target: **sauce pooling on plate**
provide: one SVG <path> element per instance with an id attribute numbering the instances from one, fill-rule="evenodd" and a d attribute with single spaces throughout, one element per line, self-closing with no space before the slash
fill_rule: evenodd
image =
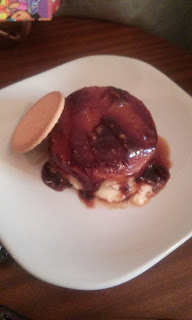
<path id="1" fill-rule="evenodd" d="M 142 173 L 138 176 L 136 180 L 137 184 L 137 188 L 136 193 L 142 184 L 151 184 L 153 191 L 149 198 L 154 196 L 162 189 L 163 189 L 170 177 L 169 170 L 171 166 L 170 156 L 170 152 L 168 144 L 166 140 L 162 137 L 158 137 L 157 151 L 154 157 Z M 46 162 L 42 170 L 42 178 L 45 184 L 57 191 L 61 191 L 72 186 L 55 168 L 51 166 L 50 162 Z M 79 190 L 78 193 L 80 199 L 85 203 L 87 207 L 94 207 L 95 203 L 95 198 L 94 193 L 89 191 Z M 125 195 L 127 201 L 129 198 L 129 186 L 127 185 L 126 187 L 122 187 L 123 190 L 121 190 Z M 111 207 L 120 207 L 116 205 L 108 204 L 110 208 Z M 106 201 L 103 203 L 107 204 Z"/>

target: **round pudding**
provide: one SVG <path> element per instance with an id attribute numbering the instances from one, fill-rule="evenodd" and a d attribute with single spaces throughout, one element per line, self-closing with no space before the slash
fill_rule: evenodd
<path id="1" fill-rule="evenodd" d="M 50 161 L 49 165 L 58 177 L 58 188 L 54 188 L 60 190 L 62 189 L 62 181 L 64 181 L 64 187 L 66 187 L 66 180 L 77 189 L 86 197 L 97 197 L 110 202 L 121 202 L 133 196 L 138 190 L 138 185 L 137 181 L 155 155 L 157 143 L 157 132 L 154 122 L 150 113 L 143 103 L 134 96 L 123 90 L 112 87 L 87 87 L 73 93 L 66 98 L 64 109 L 58 122 L 49 135 L 49 147 Z M 145 186 L 141 185 L 142 189 L 141 194 L 146 188 L 148 194 L 152 190 L 151 186 Z M 44 169 L 43 177 L 45 182 L 47 176 Z M 52 187 L 57 184 L 49 182 L 48 185 Z M 54 180 L 54 173 L 51 178 Z"/>

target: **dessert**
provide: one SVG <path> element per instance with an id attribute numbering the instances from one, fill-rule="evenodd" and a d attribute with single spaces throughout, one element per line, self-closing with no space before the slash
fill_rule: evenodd
<path id="1" fill-rule="evenodd" d="M 78 190 L 80 196 L 86 201 L 91 199 L 98 198 L 110 203 L 119 203 L 126 200 L 138 205 L 142 205 L 162 188 L 166 183 L 169 178 L 169 167 L 168 160 L 166 165 L 162 157 L 158 157 L 157 146 L 158 138 L 155 124 L 149 111 L 140 100 L 123 90 L 112 87 L 89 87 L 78 90 L 67 97 L 65 103 L 65 107 L 58 121 L 52 130 L 49 135 L 49 162 L 45 164 L 42 170 L 42 177 L 44 182 L 49 186 L 56 190 L 62 190 L 67 187 L 72 186 Z"/>

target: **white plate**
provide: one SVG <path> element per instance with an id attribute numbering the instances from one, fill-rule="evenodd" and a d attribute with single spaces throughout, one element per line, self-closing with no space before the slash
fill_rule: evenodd
<path id="1" fill-rule="evenodd" d="M 143 62 L 131 58 L 111 56 L 92 56 L 79 59 L 68 63 L 10 86 L 0 91 L 0 137 L 1 141 L 0 158 L 0 170 L 1 174 L 0 193 L 1 197 L 0 208 L 0 229 L 2 241 L 20 264 L 33 275 L 45 281 L 61 286 L 78 289 L 99 289 L 114 286 L 134 278 L 155 264 L 189 238 L 192 232 L 191 193 L 192 169 L 192 98 L 168 78 L 153 67 Z M 31 155 L 18 155 L 10 153 L 9 144 L 11 135 L 18 121 L 24 112 L 38 99 L 43 95 L 53 90 L 61 90 L 65 96 L 80 88 L 93 85 L 104 86 L 108 85 L 125 89 L 142 100 L 151 112 L 156 124 L 159 135 L 164 136 L 170 145 L 173 165 L 171 169 L 171 177 L 164 189 L 145 206 L 140 208 L 130 207 L 126 209 L 111 209 L 104 207 L 88 209 L 82 204 L 74 190 L 68 189 L 63 192 L 55 192 L 44 185 L 40 176 L 42 164 L 32 165 Z"/>

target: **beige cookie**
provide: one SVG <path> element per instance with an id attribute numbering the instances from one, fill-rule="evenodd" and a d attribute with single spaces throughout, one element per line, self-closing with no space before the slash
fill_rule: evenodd
<path id="1" fill-rule="evenodd" d="M 41 143 L 47 136 L 58 121 L 60 117 L 64 107 L 65 99 L 61 92 L 54 91 L 54 92 L 49 93 L 43 97 L 33 105 L 30 109 L 23 117 L 19 123 L 13 135 L 11 144 L 14 151 L 21 153 L 24 153 L 31 150 Z"/>

